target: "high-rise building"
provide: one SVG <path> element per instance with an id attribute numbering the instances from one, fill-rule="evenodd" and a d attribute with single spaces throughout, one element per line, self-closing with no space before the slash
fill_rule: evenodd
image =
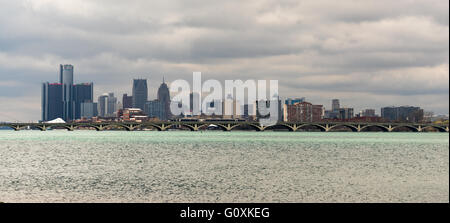
<path id="1" fill-rule="evenodd" d="M 332 111 L 336 111 L 340 109 L 340 104 L 339 99 L 333 99 L 332 102 Z"/>
<path id="2" fill-rule="evenodd" d="M 381 117 L 388 121 L 407 122 L 420 122 L 423 120 L 424 114 L 423 110 L 419 107 L 407 106 L 403 106 L 399 107 L 387 107 L 381 108 Z"/>
<path id="3" fill-rule="evenodd" d="M 331 119 L 350 119 L 354 117 L 354 109 L 352 108 L 341 108 L 340 104 L 339 99 L 333 99 L 332 102 L 332 109 L 330 110 L 325 111 L 324 116 L 324 118 Z"/>
<path id="4" fill-rule="evenodd" d="M 145 105 L 147 101 L 148 97 L 147 79 L 134 79 L 133 83 L 133 87 L 132 92 L 133 90 L 133 96 L 132 94 L 133 99 L 132 104 L 133 108 L 140 108 L 141 110 L 145 110 Z"/>
<path id="5" fill-rule="evenodd" d="M 74 103 L 72 94 L 73 90 L 73 77 L 74 69 L 73 65 L 68 64 L 64 65 L 61 64 L 60 67 L 59 74 L 60 80 L 60 84 L 62 84 L 62 94 L 64 107 L 63 110 L 63 118 L 66 122 L 67 121 L 73 120 L 75 115 L 74 110 Z"/>
<path id="6" fill-rule="evenodd" d="M 98 115 L 101 117 L 106 117 L 107 115 L 108 96 L 108 94 L 104 94 L 98 97 Z"/>
<path id="7" fill-rule="evenodd" d="M 91 102 L 82 102 L 80 105 L 81 115 L 80 113 L 81 118 L 85 118 L 89 119 L 98 115 L 98 107 L 97 103 Z"/>
<path id="8" fill-rule="evenodd" d="M 85 102 L 93 102 L 93 83 L 84 83 L 80 84 L 77 84 L 73 85 L 73 90 L 74 112 L 74 119 L 80 119 L 81 117 L 81 104 Z"/>
<path id="9" fill-rule="evenodd" d="M 123 94 L 122 101 L 123 109 L 130 108 L 132 108 L 133 104 L 133 97 L 131 96 L 126 95 L 128 94 Z"/>
<path id="10" fill-rule="evenodd" d="M 48 83 L 43 83 L 42 88 L 42 121 L 49 121 L 58 118 L 62 118 L 63 116 L 63 95 L 62 93 L 63 85 L 59 83 L 50 83 L 46 82 Z"/>
<path id="11" fill-rule="evenodd" d="M 339 115 L 338 116 L 339 119 L 352 119 L 354 116 L 354 109 L 352 108 L 340 108 L 337 110 Z"/>
<path id="12" fill-rule="evenodd" d="M 314 122 L 318 122 L 322 120 L 324 115 L 324 110 L 323 105 L 312 105 L 312 121 Z"/>
<path id="13" fill-rule="evenodd" d="M 110 93 L 108 94 L 107 103 L 107 107 L 106 116 L 109 117 L 113 117 L 115 112 L 117 111 L 117 99 L 114 95 L 114 93 Z"/>
<path id="14" fill-rule="evenodd" d="M 170 98 L 170 94 L 169 89 L 163 78 L 163 82 L 158 89 L 157 98 L 164 106 L 164 116 L 159 119 L 163 120 L 167 120 L 169 119 L 171 115 L 170 108 L 170 103 L 171 99 Z"/>
<path id="15" fill-rule="evenodd" d="M 299 102 L 301 103 L 296 103 L 292 105 L 287 105 L 287 121 L 292 122 L 317 122 L 321 120 L 322 120 L 323 114 L 323 105 L 313 105 L 312 103 L 306 102 Z"/>
<path id="16" fill-rule="evenodd" d="M 146 104 L 146 108 L 145 112 L 149 118 L 157 118 L 161 120 L 166 120 L 164 119 L 168 116 L 164 113 L 166 112 L 165 107 L 165 103 L 159 100 L 155 100 L 151 101 L 148 101 Z"/>
<path id="17" fill-rule="evenodd" d="M 93 102 L 93 83 L 77 84 L 74 85 L 74 69 L 73 65 L 68 64 L 64 65 L 60 64 L 59 69 L 59 83 L 50 84 L 46 83 L 43 84 L 42 99 L 42 120 L 48 120 L 51 116 L 52 111 L 57 111 L 56 114 L 59 114 L 60 109 L 62 114 L 57 116 L 66 121 L 71 121 L 75 119 L 79 119 L 81 116 L 81 103 L 86 102 Z M 60 94 L 55 93 L 55 89 L 60 89 Z M 61 103 L 55 101 L 55 98 L 61 99 Z M 61 108 L 48 108 L 50 107 L 59 106 Z M 51 102 L 51 105 L 47 104 Z"/>
<path id="18" fill-rule="evenodd" d="M 375 113 L 375 109 L 366 109 L 360 112 L 360 117 L 376 117 Z"/>

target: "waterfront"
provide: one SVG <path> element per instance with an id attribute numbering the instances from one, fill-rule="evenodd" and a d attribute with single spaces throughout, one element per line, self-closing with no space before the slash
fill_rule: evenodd
<path id="1" fill-rule="evenodd" d="M 449 133 L 377 133 L 327 132 L 238 132 L 207 131 L 201 132 L 177 131 L 162 132 L 82 131 L 68 132 L 64 130 L 46 131 L 0 131 L 0 202 L 7 202 L 449 202 Z"/>

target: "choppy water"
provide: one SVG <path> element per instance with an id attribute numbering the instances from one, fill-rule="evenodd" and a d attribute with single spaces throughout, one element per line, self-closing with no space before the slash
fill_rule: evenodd
<path id="1" fill-rule="evenodd" d="M 163 132 L 79 131 L 71 132 L 54 130 L 46 132 L 34 131 L 0 131 L 0 202 L 449 202 L 449 135 L 445 133 L 336 133 L 264 132 Z"/>

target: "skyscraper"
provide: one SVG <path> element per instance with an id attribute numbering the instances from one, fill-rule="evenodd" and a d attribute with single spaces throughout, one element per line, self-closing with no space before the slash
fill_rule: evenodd
<path id="1" fill-rule="evenodd" d="M 79 115 L 83 118 L 87 118 L 89 119 L 98 115 L 98 105 L 97 103 L 89 102 L 84 102 L 80 104 L 81 111 L 81 115 Z"/>
<path id="2" fill-rule="evenodd" d="M 340 104 L 339 99 L 333 99 L 332 102 L 332 111 L 336 111 L 340 109 Z"/>
<path id="3" fill-rule="evenodd" d="M 73 90 L 74 112 L 74 119 L 80 119 L 81 117 L 81 104 L 85 102 L 93 102 L 93 83 L 85 83 L 81 84 L 77 84 L 73 85 Z"/>
<path id="4" fill-rule="evenodd" d="M 74 69 L 73 65 L 68 64 L 64 65 L 61 64 L 60 67 L 59 74 L 60 80 L 60 84 L 62 84 L 62 97 L 64 106 L 63 111 L 63 119 L 66 121 L 73 120 L 74 118 L 74 103 L 72 93 L 73 95 L 73 75 Z"/>
<path id="5" fill-rule="evenodd" d="M 132 91 L 133 91 L 132 95 L 133 99 L 132 102 L 133 108 L 140 108 L 141 110 L 145 110 L 145 105 L 147 101 L 148 97 L 147 79 L 134 79 L 133 83 L 133 87 Z"/>
<path id="6" fill-rule="evenodd" d="M 42 120 L 45 121 L 53 118 L 52 117 L 62 118 L 66 121 L 70 121 L 81 118 L 81 104 L 85 102 L 93 102 L 93 83 L 75 84 L 74 86 L 74 66 L 69 64 L 64 65 L 60 64 L 59 69 L 59 83 L 44 83 L 42 90 Z"/>
<path id="7" fill-rule="evenodd" d="M 163 79 L 163 83 L 160 86 L 158 90 L 157 98 L 163 105 L 164 109 L 163 114 L 165 115 L 160 118 L 162 120 L 167 120 L 169 119 L 171 115 L 170 110 L 170 94 L 169 89 L 167 85 Z"/>
<path id="8" fill-rule="evenodd" d="M 128 108 L 132 108 L 133 104 L 133 97 L 131 96 L 126 95 L 128 94 L 123 94 L 122 100 L 123 108 L 124 109 Z"/>
<path id="9" fill-rule="evenodd" d="M 42 88 L 42 121 L 47 121 L 63 117 L 63 108 L 62 87 L 63 85 L 59 83 L 50 83 L 46 82 L 48 83 L 43 83 Z"/>
<path id="10" fill-rule="evenodd" d="M 149 101 L 146 103 L 146 107 L 145 112 L 149 118 L 157 118 L 164 121 L 167 116 L 166 114 L 165 105 L 162 101 L 158 100 L 152 100 L 154 101 Z"/>
<path id="11" fill-rule="evenodd" d="M 107 111 L 107 101 L 108 95 L 106 94 L 104 94 L 98 97 L 98 115 L 101 117 L 106 117 Z"/>
<path id="12" fill-rule="evenodd" d="M 114 93 L 110 93 L 108 94 L 107 103 L 107 107 L 106 116 L 110 117 L 114 116 L 114 112 L 116 112 L 117 108 L 117 99 L 114 95 Z"/>

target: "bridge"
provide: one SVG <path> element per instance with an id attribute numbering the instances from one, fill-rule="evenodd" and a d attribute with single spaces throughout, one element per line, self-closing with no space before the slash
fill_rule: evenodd
<path id="1" fill-rule="evenodd" d="M 167 121 L 165 122 L 128 122 L 76 123 L 0 123 L 0 127 L 7 127 L 16 131 L 27 129 L 32 129 L 44 131 L 54 129 L 65 129 L 72 131 L 79 129 L 87 129 L 100 131 L 107 130 L 123 130 L 127 131 L 146 130 L 150 130 L 165 131 L 171 129 L 184 129 L 194 131 L 204 130 L 212 128 L 221 129 L 225 131 L 240 130 L 253 130 L 260 131 L 282 129 L 293 132 L 298 131 L 321 131 L 326 132 L 347 130 L 345 131 L 359 132 L 374 131 L 395 132 L 402 131 L 425 132 L 431 131 L 438 132 L 449 132 L 449 128 L 448 124 L 443 125 L 419 123 L 371 123 L 331 122 L 298 123 L 286 122 L 280 122 L 274 125 L 268 126 L 263 126 L 258 122 L 217 121 Z"/>

